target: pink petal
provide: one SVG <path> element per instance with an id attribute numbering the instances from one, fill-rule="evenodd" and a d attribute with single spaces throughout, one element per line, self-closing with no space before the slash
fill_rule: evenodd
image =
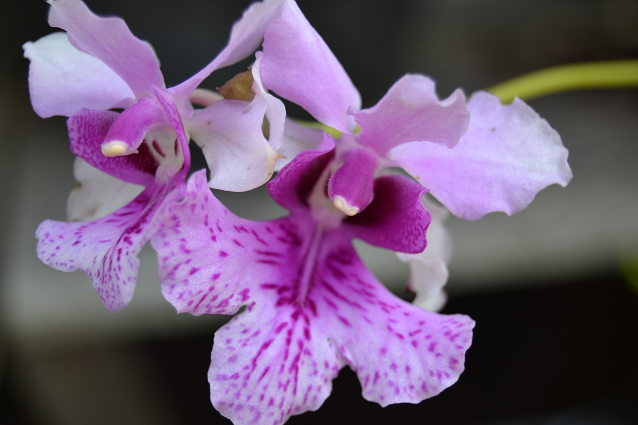
<path id="1" fill-rule="evenodd" d="M 42 222 L 35 233 L 38 240 L 37 251 L 38 257 L 46 264 L 58 270 L 69 272 L 80 269 L 93 279 L 93 285 L 108 310 L 113 312 L 118 311 L 130 303 L 137 281 L 139 266 L 137 255 L 145 243 L 152 235 L 151 221 L 159 202 L 164 198 L 166 186 L 151 185 L 131 203 L 111 214 L 95 221 L 70 223 L 49 220 Z"/>
<path id="2" fill-rule="evenodd" d="M 31 62 L 29 68 L 29 90 L 33 107 L 39 117 L 46 118 L 56 115 L 72 116 L 83 108 L 101 110 L 126 107 L 134 102 L 134 94 L 125 82 L 112 70 L 98 59 L 77 49 L 70 44 L 66 33 L 59 32 L 43 37 L 34 43 L 29 42 L 24 45 L 24 54 Z"/>
<path id="3" fill-rule="evenodd" d="M 376 246 L 392 250 L 406 252 L 421 252 L 426 246 L 426 231 L 430 223 L 430 216 L 421 203 L 421 198 L 426 190 L 408 178 L 397 175 L 381 177 L 374 180 L 374 198 L 368 207 L 360 213 L 354 216 L 346 218 L 343 223 L 343 230 L 348 229 L 352 237 L 357 238 Z"/>
<path id="4" fill-rule="evenodd" d="M 281 12 L 281 5 L 284 0 L 268 0 L 261 2 L 255 2 L 246 9 L 241 18 L 233 26 L 228 44 L 212 62 L 192 77 L 179 85 L 169 89 L 175 96 L 180 110 L 186 108 L 189 94 L 206 78 L 217 69 L 231 65 L 249 56 L 258 49 L 263 39 L 266 29 L 271 22 L 278 17 Z"/>
<path id="5" fill-rule="evenodd" d="M 155 172 L 159 164 L 149 150 L 146 144 L 139 145 L 139 153 L 130 155 L 114 157 L 107 157 L 102 154 L 101 147 L 109 131 L 121 115 L 112 111 L 98 111 L 84 109 L 67 121 L 71 148 L 74 154 L 80 157 L 96 168 L 110 175 L 126 182 L 147 186 L 155 182 Z"/>
<path id="6" fill-rule="evenodd" d="M 378 104 L 361 112 L 353 108 L 347 113 L 354 116 L 362 131 L 357 136 L 357 143 L 373 150 L 380 156 L 385 156 L 387 152 L 394 147 L 408 142 L 427 141 L 444 145 L 450 148 L 454 147 L 467 128 L 470 114 L 465 109 L 464 95 L 461 90 L 457 90 L 447 99 L 440 101 L 435 93 L 434 82 L 428 78 L 420 75 L 406 75 L 396 82 Z"/>
<path id="7" fill-rule="evenodd" d="M 189 139 L 186 134 L 182 118 L 177 108 L 173 94 L 166 90 L 157 87 L 153 87 L 153 92 L 172 128 L 176 135 L 179 142 L 179 146 L 175 145 L 175 150 L 174 154 L 183 157 L 183 163 L 178 180 L 181 182 L 185 180 L 187 174 L 190 168 L 191 162 L 189 146 Z"/>
<path id="8" fill-rule="evenodd" d="M 464 356 L 471 343 L 474 322 L 467 316 L 459 315 L 445 316 L 426 311 L 398 299 L 376 280 L 360 261 L 350 244 L 337 245 L 335 240 L 335 245 L 326 255 L 318 268 L 316 293 L 324 298 L 324 302 L 317 302 L 318 329 L 330 329 L 330 336 L 349 365 L 357 374 L 363 390 L 363 397 L 384 406 L 395 403 L 416 403 L 436 395 L 457 381 L 464 368 Z"/>
<path id="9" fill-rule="evenodd" d="M 130 31 L 123 20 L 119 18 L 102 18 L 93 14 L 84 3 L 78 0 L 50 0 L 49 25 L 67 30 L 71 44 L 80 50 L 100 60 L 126 82 L 137 98 L 152 94 L 151 85 L 164 87 L 164 81 L 155 55 L 148 45 L 134 36 Z"/>
<path id="10" fill-rule="evenodd" d="M 354 121 L 345 114 L 350 106 L 359 107 L 361 102 L 359 94 L 341 65 L 320 36 L 308 22 L 294 2 L 289 0 L 285 2 L 280 16 L 269 25 L 264 36 L 261 74 L 265 86 L 282 97 L 300 105 L 316 119 L 322 123 L 343 132 L 350 132 L 354 130 Z"/>
<path id="11" fill-rule="evenodd" d="M 567 185 L 572 176 L 567 160 L 568 151 L 564 147 L 557 132 L 550 127 L 547 122 L 522 101 L 517 99 L 511 105 L 503 106 L 497 97 L 484 92 L 478 92 L 472 96 L 467 106 L 471 114 L 469 129 L 454 149 L 432 144 L 409 143 L 392 149 L 390 157 L 423 185 L 431 190 L 433 195 L 454 214 L 464 219 L 475 220 L 490 212 L 503 211 L 509 215 L 524 209 L 539 191 L 551 184 Z"/>
<path id="12" fill-rule="evenodd" d="M 220 100 L 204 109 L 197 110 L 187 124 L 192 138 L 202 149 L 210 169 L 210 187 L 224 190 L 241 192 L 255 188 L 267 182 L 274 171 L 274 165 L 278 156 L 263 135 L 262 125 L 267 106 L 266 102 L 257 95 L 251 103 L 235 100 Z"/>

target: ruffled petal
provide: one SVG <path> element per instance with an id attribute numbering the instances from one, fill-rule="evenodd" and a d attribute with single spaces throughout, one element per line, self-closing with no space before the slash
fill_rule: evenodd
<path id="1" fill-rule="evenodd" d="M 454 147 L 467 129 L 470 117 L 465 107 L 465 99 L 461 90 L 457 90 L 445 100 L 441 101 L 436 97 L 434 82 L 423 75 L 406 75 L 396 82 L 378 104 L 371 108 L 361 111 L 352 108 L 348 112 L 362 129 L 357 136 L 357 143 L 373 150 L 380 156 L 385 156 L 388 151 L 394 147 L 409 142 L 426 141 L 444 145 L 450 148 Z"/>
<path id="2" fill-rule="evenodd" d="M 120 115 L 112 111 L 98 111 L 85 109 L 67 120 L 71 148 L 72 152 L 83 159 L 94 167 L 110 175 L 126 182 L 147 186 L 155 182 L 155 172 L 159 164 L 145 144 L 139 145 L 137 154 L 113 157 L 104 156 L 101 150 L 102 145 L 109 131 Z"/>
<path id="3" fill-rule="evenodd" d="M 71 44 L 80 50 L 100 60 L 124 80 L 133 92 L 137 98 L 152 94 L 151 85 L 164 87 L 164 81 L 155 55 L 151 47 L 134 36 L 122 19 L 113 17 L 109 18 L 102 18 L 93 14 L 84 3 L 78 0 L 48 0 L 51 6 L 49 14 L 49 25 L 66 30 Z"/>
<path id="4" fill-rule="evenodd" d="M 276 162 L 275 171 L 279 171 L 299 154 L 304 151 L 317 149 L 323 138 L 323 131 L 315 128 L 309 128 L 299 124 L 288 117 L 285 121 L 284 134 L 281 147 L 277 151 L 286 158 L 279 158 Z"/>
<path id="5" fill-rule="evenodd" d="M 430 214 L 426 211 L 421 202 L 421 197 L 427 190 L 406 177 L 394 175 L 381 177 L 374 180 L 374 198 L 368 207 L 360 213 L 354 216 L 346 218 L 343 223 L 343 229 L 351 232 L 351 236 L 362 240 L 375 246 L 392 250 L 413 253 L 422 251 L 426 246 L 426 231 L 430 223 Z"/>
<path id="6" fill-rule="evenodd" d="M 74 176 L 79 185 L 70 193 L 67 203 L 67 217 L 69 221 L 88 221 L 97 219 L 112 213 L 121 208 L 133 200 L 144 190 L 144 186 L 128 183 L 113 177 L 99 170 L 77 156 L 74 163 Z"/>
<path id="7" fill-rule="evenodd" d="M 204 109 L 197 110 L 187 124 L 192 138 L 202 149 L 210 169 L 210 187 L 224 190 L 240 192 L 250 190 L 267 182 L 272 175 L 278 155 L 269 144 L 262 131 L 262 125 L 267 106 L 266 102 L 257 95 L 251 103 L 235 100 L 220 100 Z"/>
<path id="8" fill-rule="evenodd" d="M 320 145 L 314 150 L 303 151 L 296 156 L 294 160 L 281 169 L 277 177 L 268 183 L 267 187 L 272 198 L 283 207 L 292 211 L 305 211 L 308 207 L 308 198 L 318 180 L 328 165 L 333 160 L 335 155 L 334 151 L 335 143 L 331 136 L 323 132 L 323 139 Z"/>
<path id="9" fill-rule="evenodd" d="M 338 243 L 339 235 L 335 233 L 333 246 L 325 254 L 323 262 L 319 264 L 316 280 L 317 306 L 318 329 L 330 329 L 330 336 L 350 366 L 357 374 L 363 390 L 363 397 L 384 406 L 395 403 L 416 403 L 436 395 L 457 381 L 464 368 L 464 356 L 471 343 L 474 323 L 469 317 L 461 315 L 444 316 L 424 310 L 398 299 L 376 280 L 360 261 L 350 244 Z M 331 246 L 329 239 L 324 246 Z"/>
<path id="10" fill-rule="evenodd" d="M 133 295 L 137 281 L 139 266 L 137 255 L 143 246 L 152 235 L 151 220 L 159 203 L 163 199 L 167 186 L 151 185 L 134 200 L 116 212 L 94 221 L 86 222 L 70 223 L 47 220 L 40 224 L 36 232 L 38 257 L 46 264 L 58 270 L 69 272 L 80 269 L 92 278 L 94 287 L 99 294 L 106 308 L 112 312 L 119 311 L 129 303 Z"/>
<path id="11" fill-rule="evenodd" d="M 265 87 L 281 96 L 301 106 L 320 122 L 343 132 L 352 132 L 355 127 L 353 119 L 345 114 L 350 106 L 360 107 L 361 100 L 359 94 L 341 65 L 324 41 L 306 19 L 294 1 L 289 0 L 284 3 L 281 15 L 270 24 L 264 36 L 261 74 Z"/>
<path id="12" fill-rule="evenodd" d="M 343 212 L 348 216 L 352 216 L 364 210 L 372 200 L 373 192 L 374 175 L 378 164 L 378 160 L 376 156 L 367 150 L 363 149 L 355 148 L 347 151 L 339 156 L 343 163 L 331 176 L 328 185 L 328 196 L 333 201 L 336 208 Z"/>
<path id="13" fill-rule="evenodd" d="M 55 115 L 72 116 L 83 108 L 99 110 L 128 107 L 134 102 L 134 94 L 127 84 L 112 70 L 98 59 L 77 49 L 70 44 L 66 33 L 58 32 L 41 38 L 34 43 L 30 42 L 24 44 L 24 56 L 31 61 L 29 68 L 29 90 L 33 108 L 40 117 L 47 118 Z"/>
<path id="14" fill-rule="evenodd" d="M 408 284 L 408 289 L 417 294 L 413 304 L 421 308 L 432 311 L 438 311 L 443 308 L 448 297 L 443 290 L 449 275 L 447 265 L 451 258 L 452 247 L 449 233 L 443 224 L 448 215 L 448 211 L 444 208 L 436 205 L 424 196 L 422 201 L 425 208 L 430 212 L 432 219 L 427 231 L 427 237 L 428 245 L 423 252 L 415 254 L 397 252 L 398 259 L 409 264 L 410 272 Z"/>
<path id="15" fill-rule="evenodd" d="M 432 144 L 411 143 L 396 147 L 390 153 L 390 158 L 432 191 L 433 195 L 454 214 L 464 219 L 475 220 L 490 212 L 503 211 L 509 215 L 524 209 L 539 191 L 551 184 L 567 185 L 573 175 L 567 163 L 568 151 L 564 147 L 557 132 L 531 108 L 518 98 L 510 105 L 503 106 L 497 97 L 485 92 L 478 92 L 472 96 L 467 106 L 471 114 L 469 129 L 454 149 Z"/>
<path id="16" fill-rule="evenodd" d="M 233 26 L 228 44 L 212 62 L 192 77 L 179 85 L 169 89 L 175 96 L 179 108 L 185 110 L 189 108 L 188 97 L 199 84 L 213 72 L 218 69 L 231 65 L 251 55 L 260 45 L 267 27 L 281 12 L 281 5 L 286 0 L 266 0 L 261 2 L 255 2 L 246 9 L 241 18 Z"/>

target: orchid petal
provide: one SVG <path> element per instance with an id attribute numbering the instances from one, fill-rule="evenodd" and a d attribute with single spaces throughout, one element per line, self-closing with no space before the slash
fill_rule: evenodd
<path id="1" fill-rule="evenodd" d="M 433 144 L 410 143 L 394 148 L 390 153 L 390 158 L 432 191 L 433 195 L 454 214 L 464 219 L 475 220 L 490 212 L 503 211 L 509 215 L 524 209 L 539 191 L 551 184 L 567 185 L 573 175 L 567 163 L 568 151 L 563 146 L 559 135 L 540 116 L 521 100 L 517 99 L 510 105 L 503 106 L 496 96 L 483 92 L 478 92 L 472 96 L 467 105 L 472 117 L 468 130 L 454 150 Z"/>
<path id="2" fill-rule="evenodd" d="M 444 305 L 447 299 L 447 295 L 442 289 L 447 281 L 449 273 L 447 267 L 451 257 L 451 239 L 449 233 L 443 224 L 448 215 L 448 211 L 444 208 L 436 205 L 424 196 L 422 200 L 425 208 L 430 212 L 432 219 L 427 231 L 428 246 L 423 252 L 415 254 L 397 252 L 397 256 L 401 261 L 409 264 L 410 272 L 408 290 L 417 294 L 413 304 L 421 308 L 432 311 L 439 311 Z"/>
<path id="3" fill-rule="evenodd" d="M 323 138 L 323 131 L 319 129 L 309 128 L 299 124 L 288 117 L 285 121 L 284 134 L 281 147 L 278 152 L 286 158 L 279 158 L 276 163 L 275 167 L 275 171 L 279 171 L 299 154 L 304 151 L 317 149 Z"/>
<path id="4" fill-rule="evenodd" d="M 251 103 L 235 100 L 220 100 L 204 109 L 197 110 L 188 123 L 192 139 L 201 147 L 210 169 L 210 187 L 224 190 L 241 192 L 255 188 L 267 182 L 274 171 L 274 165 L 278 155 L 269 144 L 262 132 L 262 124 L 267 105 L 261 97 L 256 96 Z"/>
<path id="5" fill-rule="evenodd" d="M 457 381 L 464 368 L 464 356 L 471 343 L 474 322 L 467 316 L 459 315 L 444 316 L 420 309 L 397 298 L 375 279 L 358 258 L 350 244 L 338 248 L 333 247 L 318 270 L 325 270 L 317 283 L 325 288 L 324 297 L 331 294 L 331 302 L 318 303 L 317 310 L 320 323 L 319 329 L 330 329 L 330 336 L 350 366 L 357 374 L 363 390 L 363 397 L 367 400 L 376 402 L 383 406 L 394 403 L 416 403 L 436 395 Z"/>
<path id="6" fill-rule="evenodd" d="M 334 152 L 335 143 L 331 136 L 323 132 L 323 139 L 320 145 L 314 150 L 304 151 L 298 154 L 292 161 L 282 168 L 277 177 L 268 183 L 268 190 L 272 198 L 283 207 L 293 212 L 308 208 L 308 198 L 317 181 L 335 155 Z"/>
<path id="7" fill-rule="evenodd" d="M 361 100 L 359 94 L 341 65 L 324 41 L 306 19 L 295 2 L 290 0 L 285 2 L 280 16 L 271 23 L 264 36 L 261 74 L 265 86 L 280 96 L 301 106 L 320 122 L 343 132 L 352 132 L 355 127 L 353 119 L 347 116 L 346 112 L 350 106 L 360 107 Z"/>
<path id="8" fill-rule="evenodd" d="M 266 0 L 261 2 L 256 2 L 249 6 L 243 14 L 241 19 L 233 25 L 229 41 L 227 45 L 212 62 L 192 77 L 179 85 L 168 90 L 176 96 L 177 103 L 180 110 L 188 107 L 188 97 L 201 82 L 216 70 L 233 64 L 247 57 L 257 50 L 262 42 L 265 31 L 272 21 L 278 17 L 281 12 L 281 5 L 284 0 Z"/>
<path id="9" fill-rule="evenodd" d="M 255 94 L 263 99 L 267 106 L 265 116 L 268 122 L 269 130 L 268 142 L 274 150 L 278 150 L 281 146 L 284 135 L 284 130 L 286 115 L 286 111 L 284 105 L 281 101 L 270 94 L 264 89 L 259 72 L 260 64 L 262 56 L 261 52 L 257 52 L 256 56 L 256 60 L 252 68 L 252 73 L 254 82 L 251 88 Z"/>
<path id="10" fill-rule="evenodd" d="M 73 153 L 85 160 L 91 165 L 110 175 L 126 182 L 147 186 L 155 182 L 155 172 L 158 166 L 157 161 L 144 143 L 138 146 L 139 153 L 130 155 L 114 157 L 108 157 L 102 154 L 101 147 L 107 135 L 119 116 L 115 111 L 98 111 L 84 109 L 77 114 L 70 118 L 67 122 L 71 147 Z"/>
<path id="11" fill-rule="evenodd" d="M 84 3 L 78 0 L 48 0 L 51 6 L 49 14 L 49 25 L 67 30 L 71 44 L 80 50 L 100 60 L 124 80 L 133 92 L 137 98 L 152 94 L 151 85 L 164 87 L 164 81 L 156 58 L 152 48 L 132 34 L 123 20 L 119 18 L 102 18 L 93 14 Z"/>
<path id="12" fill-rule="evenodd" d="M 34 43 L 30 42 L 24 44 L 24 56 L 31 61 L 29 68 L 29 90 L 33 108 L 40 117 L 47 118 L 55 115 L 72 116 L 83 108 L 101 110 L 126 107 L 134 102 L 134 94 L 126 83 L 114 72 L 100 60 L 73 47 L 70 43 L 66 33 L 57 32 L 41 38 Z"/>
<path id="13" fill-rule="evenodd" d="M 138 196 L 144 191 L 144 186 L 128 183 L 113 177 L 92 166 L 77 156 L 74 163 L 74 176 L 79 185 L 70 193 L 67 203 L 67 217 L 69 221 L 88 221 L 97 219 L 112 213 L 126 205 Z"/>
<path id="14" fill-rule="evenodd" d="M 377 157 L 367 150 L 355 148 L 347 151 L 341 155 L 343 164 L 331 175 L 328 186 L 328 195 L 338 209 L 349 216 L 353 216 L 366 208 L 372 199 L 373 192 L 374 176 L 378 163 Z"/>
<path id="15" fill-rule="evenodd" d="M 115 212 L 95 221 L 70 223 L 47 220 L 40 224 L 36 232 L 38 257 L 46 264 L 58 270 L 69 272 L 80 269 L 92 278 L 94 287 L 99 294 L 106 308 L 112 312 L 119 311 L 129 303 L 133 295 L 137 281 L 139 266 L 137 255 L 145 243 L 152 235 L 151 219 L 164 195 L 165 186 L 152 185 L 129 204 Z"/>
<path id="16" fill-rule="evenodd" d="M 380 156 L 385 156 L 388 151 L 394 147 L 408 142 L 427 141 L 444 145 L 450 148 L 454 147 L 468 127 L 469 115 L 465 107 L 464 96 L 461 90 L 457 90 L 445 100 L 440 101 L 436 95 L 433 81 L 421 75 L 406 75 L 396 82 L 378 104 L 369 109 L 361 111 L 351 108 L 348 112 L 362 129 L 357 136 L 357 143 L 373 150 Z"/>
<path id="17" fill-rule="evenodd" d="M 360 213 L 344 220 L 343 227 L 351 232 L 352 237 L 358 238 L 375 246 L 402 252 L 421 252 L 426 246 L 426 231 L 430 223 L 430 214 L 426 211 L 421 202 L 421 198 L 426 190 L 408 178 L 401 176 L 393 175 L 378 178 L 374 180 L 374 198 L 368 207 Z"/>

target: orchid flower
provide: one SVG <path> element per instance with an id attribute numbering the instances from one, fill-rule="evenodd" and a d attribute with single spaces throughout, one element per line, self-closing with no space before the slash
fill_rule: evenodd
<path id="1" fill-rule="evenodd" d="M 242 305 L 247 308 L 216 333 L 208 376 L 213 406 L 236 424 L 282 424 L 292 415 L 318 409 L 331 392 L 331 382 L 346 364 L 358 374 L 365 398 L 383 405 L 402 402 L 416 403 L 435 395 L 455 382 L 463 370 L 465 352 L 471 343 L 472 319 L 462 315 L 443 316 L 418 308 L 395 297 L 364 267 L 350 243 L 354 237 L 387 249 L 416 253 L 426 248 L 425 233 L 431 218 L 420 201 L 425 189 L 407 177 L 395 175 L 375 178 L 373 182 L 374 198 L 364 211 L 354 216 L 348 216 L 336 208 L 325 191 L 335 158 L 334 140 L 326 134 L 318 150 L 301 152 L 267 185 L 271 196 L 290 212 L 290 216 L 273 221 L 255 222 L 236 217 L 213 196 L 206 185 L 204 172 L 198 172 L 190 178 L 184 200 L 173 194 L 158 213 L 160 227 L 151 242 L 158 253 L 160 279 L 164 296 L 180 311 L 194 314 L 236 314 Z"/>
<path id="2" fill-rule="evenodd" d="M 336 141 L 336 155 L 327 190 L 329 197 L 337 208 L 349 215 L 361 214 L 373 200 L 373 179 L 391 167 L 401 167 L 430 192 L 433 196 L 455 215 L 464 219 L 475 220 L 490 212 L 503 211 L 509 215 L 525 208 L 539 191 L 551 184 L 567 185 L 572 175 L 566 159 L 568 154 L 557 132 L 524 102 L 516 98 L 511 105 L 503 106 L 497 97 L 485 92 L 476 92 L 466 104 L 463 91 L 457 90 L 445 100 L 439 100 L 435 93 L 434 82 L 425 76 L 408 74 L 395 83 L 377 105 L 361 110 L 359 94 L 340 64 L 322 39 L 307 21 L 293 0 L 284 0 L 278 17 L 270 23 L 264 35 L 263 52 L 257 52 L 261 60 L 260 72 L 264 86 L 278 95 L 301 106 L 321 123 L 342 133 Z M 430 269 L 433 279 L 427 290 L 437 294 L 447 278 L 446 261 L 440 258 L 436 270 Z M 411 280 L 414 289 L 423 288 L 424 280 L 413 276 Z"/>
<path id="3" fill-rule="evenodd" d="M 24 44 L 25 56 L 31 60 L 29 79 L 30 93 L 34 109 L 42 118 L 57 115 L 69 116 L 68 125 L 71 149 L 77 155 L 76 176 L 85 187 L 75 191 L 70 199 L 70 214 L 76 219 L 93 221 L 77 223 L 66 223 L 47 220 L 36 231 L 38 257 L 47 264 L 62 271 L 83 270 L 90 276 L 107 309 L 117 311 L 129 303 L 136 284 L 139 265 L 137 254 L 153 233 L 151 222 L 159 204 L 170 192 L 182 193 L 190 163 L 188 141 L 191 136 L 202 148 L 211 168 L 210 187 L 243 192 L 265 183 L 272 175 L 283 135 L 285 111 L 282 103 L 264 90 L 258 74 L 259 62 L 254 65 L 255 78 L 251 88 L 256 95 L 251 102 L 213 98 L 196 90 L 197 85 L 214 70 L 237 62 L 256 49 L 261 39 L 252 32 L 262 15 L 250 9 L 233 28 L 228 45 L 205 70 L 178 86 L 167 90 L 152 47 L 135 37 L 121 19 L 96 17 L 80 0 L 50 0 L 49 24 L 67 31 L 49 35 L 35 42 Z M 119 193 L 111 200 L 86 189 L 101 183 L 110 185 L 104 193 Z M 262 131 L 264 117 L 268 120 L 270 128 L 268 141 Z M 194 109 L 188 98 L 208 106 L 203 109 Z M 111 108 L 124 108 L 123 113 L 113 112 Z M 111 214 L 100 216 L 98 212 Z"/>

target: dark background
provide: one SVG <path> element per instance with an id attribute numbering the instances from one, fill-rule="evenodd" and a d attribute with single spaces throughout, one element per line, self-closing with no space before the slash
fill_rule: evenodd
<path id="1" fill-rule="evenodd" d="M 466 370 L 457 384 L 436 397 L 416 405 L 397 405 L 383 409 L 362 399 L 355 375 L 346 367 L 335 382 L 332 395 L 319 411 L 292 418 L 289 423 L 377 424 L 409 422 L 435 424 L 638 424 L 638 300 L 616 265 L 609 262 L 583 273 L 571 272 L 548 277 L 521 276 L 531 283 L 525 287 L 509 286 L 453 293 L 444 312 L 469 314 L 477 323 L 474 342 L 467 355 Z M 303 12 L 335 53 L 362 94 L 364 107 L 374 105 L 397 79 L 407 72 L 421 72 L 437 80 L 438 94 L 444 98 L 459 86 L 468 94 L 516 76 L 549 66 L 582 61 L 636 58 L 638 51 L 638 2 L 629 0 L 546 1 L 470 0 L 429 1 L 333 0 L 298 2 Z M 124 342 L 65 346 L 29 351 L 16 342 L 15 327 L 0 323 L 0 424 L 145 424 L 228 423 L 210 407 L 206 377 L 215 325 L 183 335 L 141 334 Z M 153 42 L 168 86 L 180 83 L 208 63 L 225 44 L 231 26 L 249 1 L 87 0 L 88 6 L 98 14 L 122 16 L 138 37 Z M 21 44 L 48 34 L 45 2 L 30 0 L 4 3 L 0 31 L 0 193 L 2 201 L 0 229 L 3 240 L 18 212 L 11 208 L 18 186 L 14 184 L 26 147 L 21 141 L 33 132 L 64 135 L 64 118 L 42 120 L 31 111 L 26 83 L 28 61 L 22 58 Z M 604 111 L 604 102 L 623 102 L 629 110 L 638 111 L 638 96 L 634 89 L 613 92 L 567 93 L 529 102 L 544 116 L 554 115 L 556 126 L 575 159 L 586 154 L 569 134 L 577 134 L 579 122 L 563 121 L 557 104 L 584 104 Z M 209 88 L 220 86 L 250 61 L 216 73 L 203 84 Z M 0 254 L 5 268 L 13 246 L 2 242 Z M 623 154 L 638 159 L 635 133 L 629 141 L 635 148 Z M 304 117 L 300 110 L 290 109 L 290 115 Z M 615 119 L 600 115 L 601 123 Z M 48 379 L 32 379 L 36 372 Z M 592 204 L 596 204 L 597 193 L 591 193 Z M 599 220 L 614 220 L 612 213 Z"/>

